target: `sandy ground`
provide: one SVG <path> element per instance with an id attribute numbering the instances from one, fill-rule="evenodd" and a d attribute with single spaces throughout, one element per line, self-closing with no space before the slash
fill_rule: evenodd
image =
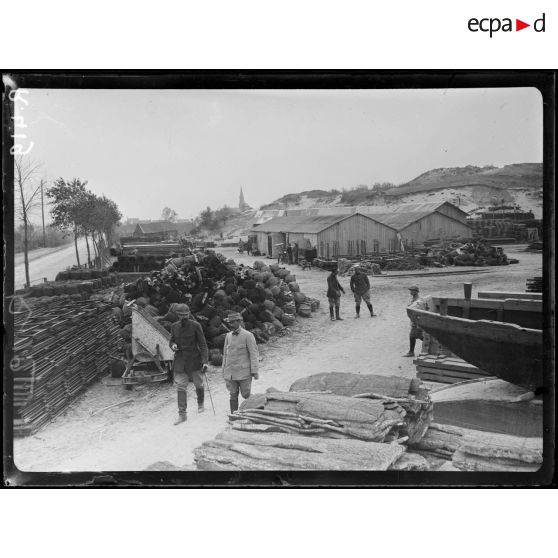
<path id="1" fill-rule="evenodd" d="M 29 254 L 29 272 L 31 284 L 35 284 L 41 281 L 45 277 L 50 281 L 54 280 L 58 272 L 64 270 L 68 267 L 77 264 L 74 243 L 59 247 L 33 250 Z M 17 253 L 14 258 L 14 283 L 15 289 L 22 288 L 25 284 L 25 272 L 23 260 L 23 254 Z M 84 238 L 77 241 L 80 257 L 81 264 L 87 263 L 87 251 Z M 93 249 L 90 244 L 91 253 L 93 253 Z"/>
<path id="2" fill-rule="evenodd" d="M 348 372 L 414 376 L 415 368 L 411 359 L 401 357 L 408 349 L 408 334 L 409 324 L 405 309 L 409 300 L 408 285 L 417 283 L 423 294 L 462 296 L 464 280 L 473 282 L 473 297 L 480 290 L 524 291 L 526 278 L 542 274 L 542 255 L 523 251 L 525 246 L 505 247 L 507 254 L 520 260 L 519 264 L 502 267 L 482 268 L 483 273 L 464 275 L 416 277 L 381 276 L 371 277 L 373 304 L 378 317 L 370 318 L 364 306 L 360 319 L 354 319 L 354 302 L 349 289 L 349 278 L 340 278 L 347 293 L 342 297 L 341 312 L 344 321 L 331 322 L 325 297 L 327 272 L 317 270 L 302 271 L 298 266 L 291 266 L 304 293 L 321 301 L 320 309 L 309 318 L 299 318 L 287 336 L 274 338 L 267 344 L 259 346 L 261 359 L 260 380 L 253 382 L 253 393 L 260 393 L 272 386 L 285 391 L 298 378 L 320 372 Z M 173 467 L 193 469 L 193 449 L 204 441 L 212 438 L 227 425 L 228 397 L 219 368 L 211 367 L 207 375 L 215 408 L 215 416 L 206 394 L 206 412 L 198 416 L 192 384 L 190 385 L 188 422 L 178 426 L 172 425 L 176 415 L 176 393 L 170 384 L 150 385 L 128 391 L 122 386 L 112 386 L 96 383 L 60 416 L 33 436 L 14 440 L 15 462 L 19 469 L 27 471 L 97 471 L 142 470 L 156 463 L 155 469 Z M 217 249 L 238 262 L 251 265 L 255 258 L 238 254 L 234 248 Z M 123 405 L 102 411 L 116 402 Z"/>

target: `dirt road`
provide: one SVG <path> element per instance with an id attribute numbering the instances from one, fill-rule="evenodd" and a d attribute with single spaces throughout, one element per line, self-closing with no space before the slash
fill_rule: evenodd
<path id="1" fill-rule="evenodd" d="M 325 294 L 327 272 L 315 270 L 301 271 L 298 266 L 291 266 L 304 293 L 321 301 L 320 309 L 308 319 L 299 318 L 288 336 L 274 338 L 267 344 L 259 346 L 261 358 L 261 379 L 253 383 L 253 393 L 259 393 L 272 386 L 286 391 L 296 378 L 316 373 L 332 371 L 414 376 L 415 370 L 412 359 L 401 357 L 408 349 L 409 322 L 405 310 L 409 298 L 408 285 L 417 283 L 423 294 L 462 296 L 464 280 L 473 282 L 473 297 L 480 290 L 497 290 L 524 291 L 526 278 L 541 274 L 542 255 L 522 251 L 525 247 L 506 247 L 506 253 L 521 260 L 519 264 L 502 267 L 483 268 L 489 272 L 468 275 L 416 277 L 379 276 L 371 278 L 373 304 L 378 317 L 370 319 L 365 309 L 360 319 L 354 319 L 354 302 L 350 293 L 348 277 L 339 279 L 348 294 L 342 297 L 341 312 L 344 321 L 330 322 Z M 142 470 L 155 463 L 165 462 L 179 468 L 193 468 L 193 449 L 227 426 L 228 398 L 219 369 L 212 367 L 207 375 L 216 409 L 214 417 L 207 395 L 206 412 L 198 416 L 192 386 L 189 395 L 190 408 L 187 423 L 173 427 L 176 410 L 176 392 L 169 384 L 148 386 L 128 392 L 122 386 L 110 387 L 97 382 L 60 417 L 33 436 L 15 440 L 15 462 L 20 469 L 28 471 L 91 471 Z M 223 253 L 239 262 L 251 265 L 255 258 L 239 254 L 233 249 L 220 249 Z M 116 403 L 123 405 L 104 411 L 99 411 Z"/>
<path id="2" fill-rule="evenodd" d="M 71 266 L 76 264 L 75 248 L 73 243 L 60 247 L 34 250 L 29 253 L 29 271 L 31 283 L 35 284 L 40 281 L 45 277 L 50 281 L 54 280 L 57 273 Z M 25 271 L 23 261 L 23 254 L 16 254 L 14 265 L 14 285 L 16 289 L 21 288 L 25 285 Z M 80 260 L 82 264 L 87 263 L 87 251 L 85 241 L 81 238 L 78 242 L 78 248 L 80 256 Z"/>

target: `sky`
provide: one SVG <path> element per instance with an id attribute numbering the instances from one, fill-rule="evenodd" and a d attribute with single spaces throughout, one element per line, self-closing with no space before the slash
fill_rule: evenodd
<path id="1" fill-rule="evenodd" d="M 27 126 L 15 130 L 27 137 L 16 140 L 34 161 L 42 163 L 42 174 L 47 180 L 81 178 L 95 194 L 106 195 L 117 203 L 125 218 L 158 219 L 165 205 L 175 210 L 181 218 L 193 218 L 207 207 L 238 206 L 240 187 L 247 203 L 256 209 L 284 195 L 312 189 L 340 189 L 383 182 L 404 183 L 433 168 L 542 162 L 542 98 L 535 88 L 494 88 L 490 89 L 376 90 L 121 90 L 33 89 L 22 91 L 15 104 L 18 123 Z"/>

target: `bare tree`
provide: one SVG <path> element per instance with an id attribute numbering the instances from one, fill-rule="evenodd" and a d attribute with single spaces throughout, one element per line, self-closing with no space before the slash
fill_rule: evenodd
<path id="1" fill-rule="evenodd" d="M 28 251 L 29 235 L 31 227 L 30 216 L 35 208 L 40 204 L 41 181 L 37 181 L 37 176 L 42 165 L 23 155 L 17 155 L 14 159 L 14 182 L 19 194 L 19 198 L 16 207 L 16 211 L 23 222 L 24 232 L 24 243 L 23 241 L 26 285 L 30 284 Z"/>

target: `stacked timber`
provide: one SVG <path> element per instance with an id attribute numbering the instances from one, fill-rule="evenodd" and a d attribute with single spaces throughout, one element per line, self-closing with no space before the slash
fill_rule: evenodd
<path id="1" fill-rule="evenodd" d="M 528 278 L 526 282 L 526 292 L 529 292 L 542 293 L 543 289 L 543 278 L 541 277 L 531 277 L 533 278 Z"/>
<path id="2" fill-rule="evenodd" d="M 444 354 L 438 355 L 427 354 L 421 354 L 412 362 L 416 365 L 417 375 L 421 380 L 446 384 L 453 384 L 460 383 L 466 380 L 476 380 L 488 378 L 490 375 L 473 365 L 455 356 L 448 356 Z"/>
<path id="3" fill-rule="evenodd" d="M 423 437 L 432 419 L 432 411 L 433 405 L 430 399 L 429 391 L 420 380 L 396 376 L 382 376 L 370 374 L 335 373 L 321 373 L 299 379 L 290 386 L 290 391 L 303 392 L 327 392 L 337 395 L 395 403 L 405 411 L 404 423 L 405 421 L 404 433 L 409 439 L 409 443 L 413 443 Z"/>
<path id="4" fill-rule="evenodd" d="M 89 278 L 85 279 L 82 272 L 77 272 L 78 278 L 69 277 L 73 272 L 64 273 L 64 274 L 59 273 L 54 281 L 45 282 L 16 291 L 17 295 L 33 298 L 51 296 L 82 294 L 86 295 L 118 284 L 119 279 L 116 274 L 106 274 L 102 276 Z M 100 270 L 88 270 L 92 272 L 97 271 L 101 274 Z M 60 277 L 68 277 L 66 280 Z"/>
<path id="5" fill-rule="evenodd" d="M 90 383 L 110 370 L 110 355 L 116 348 L 118 341 L 118 329 L 113 320 L 110 305 L 92 301 L 84 301 L 61 297 L 49 297 L 44 303 L 21 307 L 14 315 L 14 355 L 10 367 L 13 377 L 14 435 L 26 435 L 34 432 L 63 411 L 74 398 Z"/>

